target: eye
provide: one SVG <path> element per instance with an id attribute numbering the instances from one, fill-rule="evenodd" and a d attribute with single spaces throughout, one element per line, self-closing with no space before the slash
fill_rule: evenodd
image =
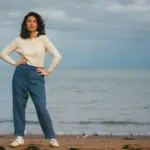
<path id="1" fill-rule="evenodd" d="M 30 23 L 32 21 L 29 19 L 28 18 L 27 23 Z"/>
<path id="2" fill-rule="evenodd" d="M 35 20 L 32 21 L 35 23 L 37 23 L 37 21 Z"/>

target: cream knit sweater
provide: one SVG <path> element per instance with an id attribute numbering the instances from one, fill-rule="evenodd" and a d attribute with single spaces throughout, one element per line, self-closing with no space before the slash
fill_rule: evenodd
<path id="1" fill-rule="evenodd" d="M 16 61 L 12 60 L 12 58 L 8 55 L 10 54 L 14 51 L 15 51 L 21 56 L 25 57 L 27 60 L 27 64 L 32 66 L 43 67 L 44 65 L 44 61 L 46 52 L 49 52 L 50 54 L 53 58 L 52 64 L 49 66 L 48 71 L 52 71 L 54 67 L 53 68 L 54 63 L 58 63 L 61 57 L 60 53 L 58 51 L 52 43 L 48 38 L 46 35 L 40 35 L 42 36 L 31 38 L 33 39 L 24 39 L 20 37 L 18 37 L 13 41 L 6 47 L 1 51 L 0 56 L 2 59 L 9 63 L 13 65 L 15 65 Z"/>

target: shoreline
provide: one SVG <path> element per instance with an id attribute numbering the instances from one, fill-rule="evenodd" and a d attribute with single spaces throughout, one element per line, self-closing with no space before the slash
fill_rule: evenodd
<path id="1" fill-rule="evenodd" d="M 60 145 L 60 147 L 56 149 L 59 150 L 69 150 L 69 148 L 77 148 L 80 150 L 95 150 L 114 149 L 118 150 L 123 149 L 122 147 L 126 145 L 138 146 L 139 147 L 145 150 L 150 150 L 150 136 L 115 136 L 111 135 L 107 136 L 103 135 L 88 136 L 74 135 L 56 135 L 56 139 L 57 139 Z M 43 135 L 29 135 L 29 134 L 24 136 L 25 141 L 25 145 L 19 148 L 15 148 L 18 149 L 22 149 L 22 150 L 29 146 L 31 144 L 33 144 L 37 146 L 42 150 L 54 149 L 49 147 L 49 140 L 46 140 Z M 14 135 L 7 135 L 1 134 L 0 137 L 0 145 L 9 150 L 10 149 L 9 144 L 15 137 Z"/>

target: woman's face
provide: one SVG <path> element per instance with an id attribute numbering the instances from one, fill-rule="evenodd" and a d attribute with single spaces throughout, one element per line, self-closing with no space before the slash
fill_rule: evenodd
<path id="1" fill-rule="evenodd" d="M 34 16 L 30 16 L 27 18 L 26 25 L 26 26 L 29 32 L 33 32 L 37 30 L 37 25 L 38 27 L 37 22 L 37 21 L 35 17 Z"/>

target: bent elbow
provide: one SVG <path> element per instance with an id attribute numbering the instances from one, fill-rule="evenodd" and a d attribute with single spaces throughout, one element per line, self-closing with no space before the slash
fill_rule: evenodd
<path id="1" fill-rule="evenodd" d="M 59 61 L 60 61 L 62 57 L 59 53 L 59 55 L 56 55 L 55 58 Z"/>
<path id="2" fill-rule="evenodd" d="M 60 54 L 58 57 L 59 62 L 61 60 L 62 56 Z"/>
<path id="3" fill-rule="evenodd" d="M 59 61 L 60 62 L 62 56 L 60 55 L 58 55 L 54 57 L 54 59 L 58 65 Z"/>
<path id="4" fill-rule="evenodd" d="M 0 58 L 3 59 L 5 54 L 4 52 L 0 52 Z"/>

